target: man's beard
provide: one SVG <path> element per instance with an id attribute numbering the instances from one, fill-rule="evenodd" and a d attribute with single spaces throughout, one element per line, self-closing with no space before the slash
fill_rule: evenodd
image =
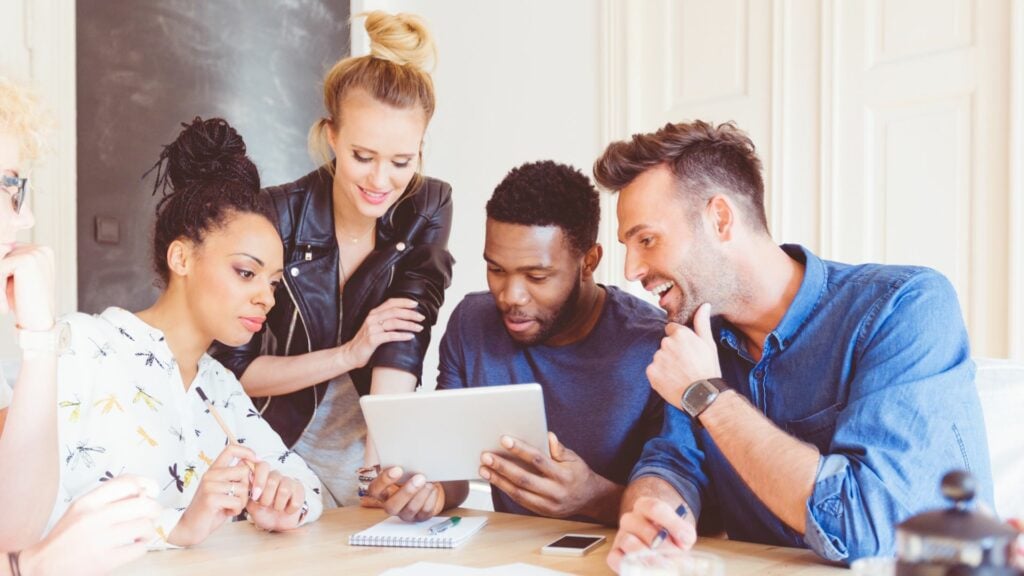
<path id="1" fill-rule="evenodd" d="M 690 259 L 673 271 L 675 285 L 672 289 L 678 289 L 681 295 L 678 309 L 669 315 L 669 321 L 688 326 L 692 326 L 693 317 L 698 308 L 705 303 L 712 304 L 712 313 L 719 313 L 721 307 L 732 300 L 737 292 L 737 282 L 734 273 L 728 268 L 729 264 L 723 254 L 717 251 L 706 238 L 699 236 Z M 687 278 L 687 282 L 680 282 L 682 278 Z M 692 273 L 687 277 L 686 270 Z"/>
<path id="2" fill-rule="evenodd" d="M 539 331 L 527 340 L 517 340 L 517 343 L 523 346 L 531 346 L 538 343 L 544 343 L 551 337 L 557 334 L 571 322 L 577 310 L 580 298 L 582 284 L 582 280 L 577 273 L 576 282 L 566 299 L 551 316 L 544 318 L 535 318 L 539 325 Z"/>

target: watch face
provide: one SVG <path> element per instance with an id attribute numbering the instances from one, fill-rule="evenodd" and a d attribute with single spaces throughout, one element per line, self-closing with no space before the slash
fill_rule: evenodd
<path id="1" fill-rule="evenodd" d="M 682 404 L 685 411 L 692 416 L 696 416 L 703 412 L 718 395 L 718 389 L 712 384 L 704 379 L 693 384 L 687 389 L 682 398 Z"/>

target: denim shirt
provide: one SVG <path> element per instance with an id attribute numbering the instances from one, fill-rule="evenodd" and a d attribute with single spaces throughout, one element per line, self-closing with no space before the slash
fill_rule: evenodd
<path id="1" fill-rule="evenodd" d="M 946 506 L 939 489 L 941 476 L 954 467 L 969 470 L 978 481 L 977 500 L 991 506 L 993 493 L 986 436 L 966 331 L 953 287 L 941 274 L 927 268 L 870 264 L 856 266 L 821 260 L 802 246 L 783 245 L 788 256 L 806 265 L 801 287 L 778 326 L 766 338 L 761 359 L 755 362 L 746 350 L 744 334 L 720 318 L 712 319 L 722 373 L 731 386 L 787 434 L 817 447 L 820 456 L 812 494 L 806 506 L 806 533 L 801 535 L 784 524 L 751 491 L 723 455 L 706 429 L 695 427 L 687 414 L 668 405 L 663 434 L 647 445 L 630 478 L 657 476 L 672 485 L 698 515 L 703 505 L 715 507 L 731 539 L 809 548 L 827 560 L 850 562 L 864 556 L 894 554 L 896 525 L 913 514 Z"/>

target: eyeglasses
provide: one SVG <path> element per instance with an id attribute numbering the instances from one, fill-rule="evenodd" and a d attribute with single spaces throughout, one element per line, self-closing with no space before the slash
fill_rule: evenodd
<path id="1" fill-rule="evenodd" d="M 9 194 L 11 198 L 12 206 L 15 213 L 19 213 L 25 202 L 28 190 L 27 183 L 29 179 L 5 175 L 0 176 L 0 189 Z"/>

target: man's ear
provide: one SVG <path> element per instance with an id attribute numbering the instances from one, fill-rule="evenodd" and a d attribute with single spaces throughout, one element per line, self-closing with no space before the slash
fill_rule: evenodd
<path id="1" fill-rule="evenodd" d="M 603 248 L 600 243 L 595 243 L 592 247 L 585 252 L 583 256 L 583 265 L 582 267 L 583 279 L 590 280 L 593 276 L 596 269 L 600 263 L 603 255 Z"/>
<path id="2" fill-rule="evenodd" d="M 736 222 L 736 207 L 732 200 L 723 194 L 717 194 L 708 200 L 705 211 L 705 217 L 710 226 L 711 230 L 720 241 L 726 242 L 732 239 Z"/>
<path id="3" fill-rule="evenodd" d="M 195 258 L 195 247 L 193 243 L 185 239 L 179 238 L 171 242 L 168 247 L 166 256 L 168 267 L 172 275 L 183 276 L 187 275 L 194 264 Z"/>

